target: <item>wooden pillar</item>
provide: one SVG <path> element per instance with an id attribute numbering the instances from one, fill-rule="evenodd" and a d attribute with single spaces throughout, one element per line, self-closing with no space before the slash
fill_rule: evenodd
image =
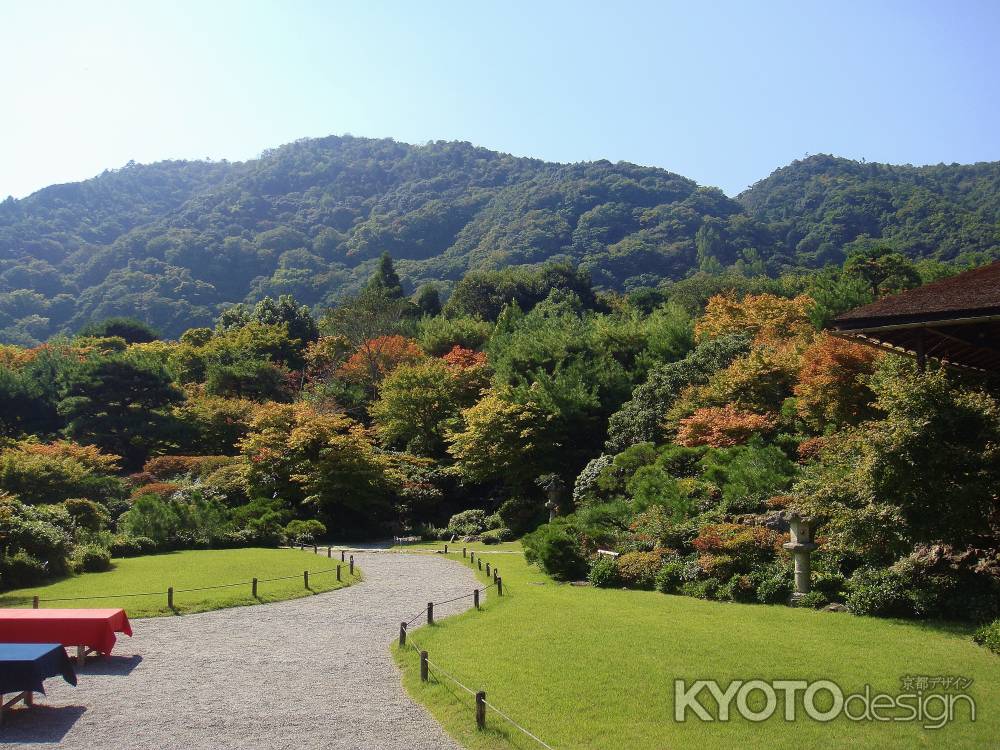
<path id="1" fill-rule="evenodd" d="M 257 599 L 258 596 L 258 579 L 253 577 L 252 582 L 252 596 Z"/>
<path id="2" fill-rule="evenodd" d="M 399 638 L 399 646 L 404 647 L 406 643 L 407 627 L 407 623 L 402 621 L 400 625 Z"/>
<path id="3" fill-rule="evenodd" d="M 476 693 L 476 722 L 478 730 L 484 730 L 486 723 L 486 694 L 483 690 Z"/>
<path id="4" fill-rule="evenodd" d="M 427 607 L 427 621 L 429 625 L 434 625 L 433 605 L 434 607 L 433 602 L 428 602 Z"/>
<path id="5" fill-rule="evenodd" d="M 425 682 L 428 681 L 428 673 L 429 669 L 428 660 L 428 651 L 420 651 L 420 675 L 421 681 Z"/>

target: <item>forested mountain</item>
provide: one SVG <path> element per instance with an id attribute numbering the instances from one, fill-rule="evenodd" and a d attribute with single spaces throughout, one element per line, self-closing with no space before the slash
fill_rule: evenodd
<path id="1" fill-rule="evenodd" d="M 128 166 L 81 183 L 49 187 L 27 198 L 0 202 L 0 341 L 31 344 L 94 321 L 122 314 L 142 319 L 174 338 L 187 327 L 210 324 L 228 304 L 289 293 L 304 304 L 320 308 L 361 287 L 382 251 L 393 255 L 408 293 L 428 281 L 442 281 L 444 290 L 470 270 L 566 260 L 589 271 L 597 288 L 628 289 L 732 266 L 743 273 L 759 274 L 842 262 L 846 247 L 863 235 L 884 237 L 910 255 L 954 258 L 964 251 L 996 256 L 1000 242 L 1000 164 L 915 168 L 865 164 L 821 156 L 793 163 L 734 199 L 663 169 L 603 161 L 566 165 L 515 157 L 453 141 L 417 146 L 347 136 L 298 141 L 243 163 L 169 162 Z"/>
<path id="2" fill-rule="evenodd" d="M 913 258 L 929 257 L 947 262 L 967 256 L 996 257 L 1000 247 L 1000 162 L 919 167 L 859 162 L 827 155 L 816 155 L 783 167 L 736 198 L 754 218 L 766 223 L 795 263 L 811 266 L 841 263 L 854 247 L 865 243 L 867 238 L 879 238 L 899 251 Z"/>

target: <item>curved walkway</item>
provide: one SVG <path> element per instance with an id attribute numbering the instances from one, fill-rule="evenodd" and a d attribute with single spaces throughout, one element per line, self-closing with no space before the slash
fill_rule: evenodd
<path id="1" fill-rule="evenodd" d="M 471 570 L 435 555 L 354 553 L 365 581 L 345 589 L 291 601 L 181 616 L 134 620 L 134 638 L 120 637 L 112 657 L 92 661 L 80 670 L 77 689 L 53 678 L 47 682 L 48 696 L 39 696 L 36 708 L 11 712 L 0 730 L 0 744 L 9 747 L 38 747 L 38 743 L 54 743 L 63 748 L 195 749 L 422 750 L 458 748 L 426 711 L 407 697 L 389 649 L 402 620 L 411 618 L 432 600 L 441 601 L 470 592 L 478 584 Z M 435 619 L 469 608 L 471 598 L 435 607 Z"/>

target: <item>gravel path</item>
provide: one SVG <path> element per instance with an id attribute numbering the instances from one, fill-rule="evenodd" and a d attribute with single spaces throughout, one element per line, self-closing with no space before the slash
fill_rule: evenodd
<path id="1" fill-rule="evenodd" d="M 477 585 L 470 569 L 433 555 L 355 553 L 366 580 L 345 589 L 291 601 L 181 616 L 134 620 L 134 638 L 120 636 L 113 657 L 94 660 L 81 669 L 76 689 L 57 678 L 47 681 L 48 696 L 37 696 L 36 708 L 10 712 L 0 733 L 0 744 L 19 748 L 50 742 L 69 749 L 126 748 L 132 750 L 260 748 L 367 750 L 459 749 L 425 710 L 407 697 L 389 648 L 402 620 L 411 618 L 431 600 L 441 601 L 469 592 Z M 435 619 L 468 609 L 472 598 L 435 608 Z"/>

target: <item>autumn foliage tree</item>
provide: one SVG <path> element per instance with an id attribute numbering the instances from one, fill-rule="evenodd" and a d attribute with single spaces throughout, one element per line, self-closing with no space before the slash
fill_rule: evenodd
<path id="1" fill-rule="evenodd" d="M 757 295 L 747 295 L 740 299 L 731 294 L 713 296 L 709 299 L 704 313 L 695 326 L 695 334 L 699 341 L 733 333 L 752 332 L 756 344 L 775 344 L 795 338 L 809 338 L 814 330 L 809 315 L 814 303 L 808 296 L 802 295 L 789 299 L 766 293 Z"/>
<path id="2" fill-rule="evenodd" d="M 399 365 L 416 363 L 427 356 L 415 341 L 397 334 L 364 340 L 350 357 L 337 371 L 337 375 L 347 380 L 362 383 L 373 392 L 380 381 Z"/>
<path id="3" fill-rule="evenodd" d="M 847 341 L 824 333 L 819 335 L 811 346 L 804 352 L 794 391 L 798 416 L 812 429 L 818 432 L 859 422 L 871 413 L 870 405 L 875 396 L 866 383 L 873 371 L 879 355 L 874 349 Z"/>
<path id="4" fill-rule="evenodd" d="M 730 447 L 746 443 L 756 433 L 764 433 L 772 431 L 776 426 L 775 416 L 741 410 L 730 404 L 720 407 L 707 407 L 699 409 L 692 415 L 681 420 L 676 442 L 686 447 L 707 446 L 718 448 Z"/>

